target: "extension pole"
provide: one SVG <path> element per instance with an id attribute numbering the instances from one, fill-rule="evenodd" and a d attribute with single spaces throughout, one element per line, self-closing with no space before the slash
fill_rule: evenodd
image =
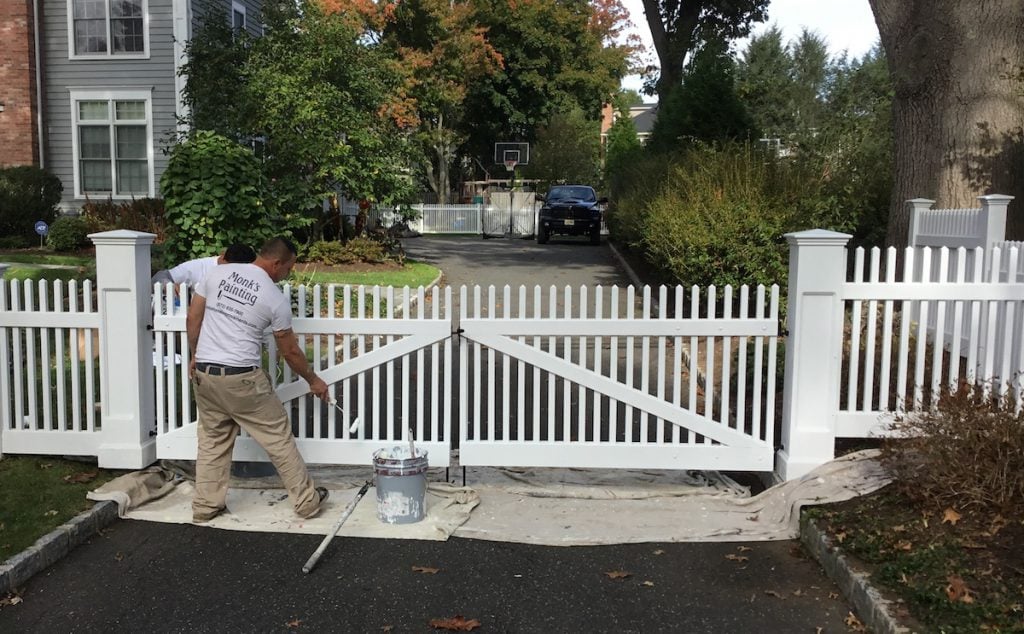
<path id="1" fill-rule="evenodd" d="M 366 493 L 371 484 L 369 481 L 365 481 L 355 497 L 347 506 L 338 520 L 316 550 L 302 567 L 302 572 L 308 574 L 314 567 L 332 540 L 343 524 L 351 514 L 358 503 Z"/>

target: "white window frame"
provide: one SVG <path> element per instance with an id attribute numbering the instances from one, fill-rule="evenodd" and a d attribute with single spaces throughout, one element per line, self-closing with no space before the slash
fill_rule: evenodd
<path id="1" fill-rule="evenodd" d="M 81 184 L 79 142 L 79 101 L 108 101 L 110 105 L 110 118 L 107 124 L 111 129 L 111 184 L 112 190 L 116 188 L 117 181 L 116 166 L 116 141 L 113 137 L 114 119 L 115 113 L 113 101 L 141 101 L 145 102 L 147 153 L 148 198 L 155 197 L 155 183 L 154 160 L 152 104 L 152 94 L 150 90 L 104 89 L 74 89 L 70 91 L 73 176 L 75 198 L 85 198 L 87 194 L 109 196 L 115 200 L 128 200 L 139 197 L 139 193 L 118 194 L 112 192 L 83 192 Z M 94 126 L 97 122 L 85 122 Z"/>
<path id="2" fill-rule="evenodd" d="M 110 12 L 110 0 L 104 0 L 106 8 L 107 42 L 107 51 L 102 53 L 77 53 L 76 48 L 74 22 L 74 0 L 67 0 L 68 53 L 69 60 L 123 59 L 150 59 L 150 29 L 149 0 L 142 0 L 143 38 L 143 52 L 114 53 L 112 39 L 110 32 L 111 17 Z"/>
<path id="3" fill-rule="evenodd" d="M 229 17 L 229 24 L 232 30 L 233 37 L 236 35 L 235 31 L 234 16 L 236 12 L 242 14 L 242 23 L 241 32 L 246 32 L 248 27 L 246 6 L 239 2 L 232 0 L 231 5 L 231 14 Z"/>

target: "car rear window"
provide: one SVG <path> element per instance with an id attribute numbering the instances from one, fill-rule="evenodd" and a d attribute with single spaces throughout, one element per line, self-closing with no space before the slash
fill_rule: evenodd
<path id="1" fill-rule="evenodd" d="M 551 189 L 548 194 L 547 199 L 552 201 L 557 200 L 577 200 L 585 202 L 596 202 L 596 195 L 594 191 L 591 187 L 579 186 L 570 186 L 568 187 L 556 187 Z"/>

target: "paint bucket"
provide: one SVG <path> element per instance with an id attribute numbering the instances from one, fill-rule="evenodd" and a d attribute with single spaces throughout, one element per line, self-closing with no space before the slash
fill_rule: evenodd
<path id="1" fill-rule="evenodd" d="M 408 524 L 421 521 L 426 513 L 426 473 L 428 466 L 427 451 L 418 451 L 413 458 L 409 452 L 397 447 L 390 449 L 380 449 L 373 454 L 374 475 L 377 494 L 377 516 L 381 522 L 391 524 Z"/>

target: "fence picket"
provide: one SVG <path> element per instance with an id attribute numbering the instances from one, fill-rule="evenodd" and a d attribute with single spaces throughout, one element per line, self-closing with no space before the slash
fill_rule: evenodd
<path id="1" fill-rule="evenodd" d="M 857 385 L 859 377 L 859 362 L 861 353 L 860 342 L 862 301 L 856 300 L 852 302 L 851 327 L 851 332 L 846 393 L 846 408 L 855 411 L 857 400 Z M 855 283 L 860 283 L 864 281 L 864 248 L 858 247 L 854 252 L 854 263 L 853 278 Z M 865 364 L 869 363 L 865 359 Z"/>
<path id="2" fill-rule="evenodd" d="M 640 390 L 645 394 L 650 394 L 650 338 L 645 336 L 641 338 L 641 381 Z M 646 321 L 650 319 L 651 303 L 651 288 L 645 284 L 642 295 L 642 308 L 641 319 Z M 648 444 L 649 416 L 645 410 L 641 410 L 639 421 L 640 444 Z"/>
<path id="3" fill-rule="evenodd" d="M 674 336 L 673 345 L 672 392 L 672 404 L 677 407 L 681 407 L 681 399 L 683 375 L 682 366 L 682 340 L 681 336 Z M 676 285 L 674 297 L 674 318 L 678 320 L 683 318 L 684 289 L 681 285 Z M 681 436 L 679 425 L 671 425 L 671 442 L 679 445 Z M 693 405 L 692 400 L 689 406 Z"/>

